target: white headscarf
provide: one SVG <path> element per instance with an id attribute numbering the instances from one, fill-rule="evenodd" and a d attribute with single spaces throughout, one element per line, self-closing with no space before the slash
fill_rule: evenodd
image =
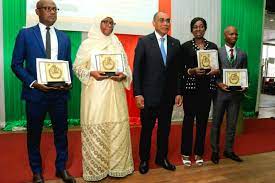
<path id="1" fill-rule="evenodd" d="M 112 18 L 109 16 L 99 16 L 94 19 L 94 20 L 90 29 L 88 33 L 88 38 L 82 42 L 77 53 L 73 68 L 76 74 L 81 81 L 83 83 L 87 85 L 89 84 L 91 62 L 90 61 L 92 52 L 95 51 L 99 51 L 103 50 L 109 46 L 109 45 L 113 45 L 116 49 L 118 51 L 122 53 L 125 60 L 125 64 L 127 64 L 126 68 L 131 72 L 129 68 L 127 56 L 121 43 L 117 37 L 113 32 L 109 35 L 107 36 L 103 34 L 100 28 L 101 23 L 105 18 L 109 17 Z"/>
<path id="2" fill-rule="evenodd" d="M 116 37 L 113 32 L 109 35 L 107 36 L 103 34 L 100 27 L 102 20 L 103 20 L 111 16 L 99 16 L 95 18 L 91 28 L 90 29 L 88 33 L 88 38 L 91 42 L 92 45 L 91 49 L 94 49 L 101 50 L 107 47 L 108 45 L 113 44 L 112 41 L 112 40 L 115 41 L 116 39 Z"/>

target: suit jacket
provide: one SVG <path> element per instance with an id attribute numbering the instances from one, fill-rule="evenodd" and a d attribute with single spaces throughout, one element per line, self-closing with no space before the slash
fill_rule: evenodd
<path id="1" fill-rule="evenodd" d="M 176 95 L 180 93 L 179 84 L 180 86 L 180 80 L 178 77 L 177 64 L 178 66 L 176 56 L 179 50 L 180 46 L 180 42 L 176 39 L 168 35 L 167 38 L 167 55 L 166 66 L 164 65 L 161 53 L 157 39 L 154 33 L 145 36 L 140 38 L 138 42 L 135 50 L 134 65 L 133 75 L 134 95 L 143 95 L 145 102 L 145 106 L 157 106 L 161 103 L 173 104 Z"/>
<path id="2" fill-rule="evenodd" d="M 223 69 L 247 69 L 247 54 L 238 48 L 236 48 L 236 60 L 231 64 L 228 59 L 225 46 L 224 46 L 219 49 L 219 54 L 220 68 L 221 72 L 220 73 L 220 77 L 218 78 L 218 82 L 223 82 Z"/>
<path id="3" fill-rule="evenodd" d="M 36 58 L 46 58 L 46 53 L 43 42 L 40 30 L 38 25 L 32 27 L 23 29 L 18 33 L 15 44 L 13 52 L 11 68 L 18 78 L 22 81 L 23 85 L 22 93 L 21 98 L 25 100 L 34 102 L 38 102 L 42 100 L 46 100 L 50 97 L 53 98 L 58 97 L 58 98 L 62 97 L 66 100 L 68 97 L 68 91 L 51 91 L 46 93 L 33 88 L 30 88 L 30 84 L 37 79 L 36 68 Z M 72 79 L 71 49 L 70 41 L 66 34 L 56 29 L 55 29 L 58 42 L 58 60 L 64 60 L 69 62 L 70 74 Z"/>

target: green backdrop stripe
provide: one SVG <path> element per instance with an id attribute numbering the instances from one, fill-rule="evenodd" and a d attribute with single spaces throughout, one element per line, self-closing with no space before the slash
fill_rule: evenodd
<path id="1" fill-rule="evenodd" d="M 237 27 L 239 32 L 239 39 L 237 45 L 248 54 L 248 60 L 249 82 L 249 88 L 243 104 L 244 116 L 254 116 L 257 97 L 258 80 L 259 70 L 261 59 L 262 36 L 262 32 L 264 5 L 264 0 L 227 0 L 222 0 L 221 15 L 222 15 L 221 22 L 221 30 L 224 30 L 225 26 L 232 25 Z M 224 45 L 224 37 L 222 31 L 221 36 L 221 45 Z"/>
<path id="2" fill-rule="evenodd" d="M 72 84 L 73 82 L 73 87 L 71 91 L 71 96 L 69 102 L 69 119 L 78 119 L 78 123 L 79 125 L 80 107 L 80 102 L 81 84 L 79 80 L 74 76 L 73 79 Z M 67 34 L 70 38 L 72 47 L 71 48 L 72 59 L 73 61 L 75 60 L 75 56 L 77 52 L 79 46 L 82 40 L 82 33 L 80 32 L 72 32 L 66 31 Z"/>
<path id="3" fill-rule="evenodd" d="M 20 99 L 22 86 L 21 82 L 18 80 L 12 72 L 10 67 L 11 63 L 12 53 L 16 36 L 20 29 L 26 25 L 26 0 L 3 0 L 3 29 L 4 59 L 4 66 L 5 88 L 5 102 L 6 124 L 5 130 L 12 130 L 13 127 L 22 126 L 26 126 L 25 103 Z M 73 88 L 71 94 L 71 98 L 69 102 L 69 125 L 79 125 L 80 87 L 80 83 L 74 76 L 73 83 Z M 81 32 L 76 32 L 66 31 L 66 33 L 70 38 L 72 46 L 72 60 L 74 60 L 77 50 L 81 42 Z M 44 125 L 49 126 L 50 124 L 48 120 L 46 120 Z"/>
<path id="4" fill-rule="evenodd" d="M 8 121 L 19 120 L 25 120 L 25 112 L 24 114 L 25 109 L 23 104 L 20 99 L 21 89 L 21 83 L 15 76 L 12 72 L 10 67 L 11 63 L 12 53 L 16 36 L 18 32 L 26 23 L 25 16 L 26 18 L 26 0 L 3 0 L 3 26 L 4 62 L 4 66 L 5 88 L 5 105 L 6 121 L 7 121 L 6 125 L 8 125 Z"/>

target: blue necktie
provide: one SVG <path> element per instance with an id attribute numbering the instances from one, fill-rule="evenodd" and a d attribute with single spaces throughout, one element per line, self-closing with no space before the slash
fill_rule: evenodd
<path id="1" fill-rule="evenodd" d="M 165 38 L 160 38 L 161 42 L 160 48 L 163 60 L 164 64 L 165 66 L 166 64 L 166 52 L 164 46 L 164 44 Z"/>

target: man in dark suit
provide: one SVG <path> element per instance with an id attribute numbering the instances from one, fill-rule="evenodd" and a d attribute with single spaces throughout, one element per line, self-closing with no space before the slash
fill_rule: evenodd
<path id="1" fill-rule="evenodd" d="M 67 123 L 67 101 L 69 97 L 69 90 L 72 85 L 68 85 L 57 87 L 50 87 L 37 82 L 36 58 L 46 58 L 56 60 L 64 60 L 69 62 L 70 72 L 72 78 L 71 55 L 71 46 L 69 38 L 62 32 L 54 28 L 53 25 L 57 18 L 57 13 L 58 9 L 52 0 L 39 0 L 36 5 L 36 13 L 39 17 L 39 24 L 35 26 L 21 30 L 17 36 L 13 53 L 11 68 L 18 78 L 22 81 L 23 85 L 22 95 L 21 98 L 26 101 L 27 131 L 27 142 L 29 161 L 33 174 L 33 182 L 44 182 L 42 174 L 40 147 L 41 134 L 45 117 L 48 111 L 52 123 L 54 134 L 54 141 L 57 155 L 55 163 L 56 171 L 56 176 L 62 178 L 64 182 L 75 182 L 74 178 L 66 171 L 66 162 L 68 158 L 68 151 L 67 132 L 68 128 Z"/>
<path id="2" fill-rule="evenodd" d="M 231 91 L 226 84 L 223 83 L 222 75 L 222 71 L 221 75 L 217 82 L 218 88 L 217 95 L 214 100 L 213 111 L 213 122 L 211 132 L 211 139 L 212 155 L 211 159 L 213 163 L 218 164 L 219 162 L 219 145 L 220 129 L 223 118 L 225 111 L 227 112 L 227 120 L 226 137 L 225 150 L 223 154 L 226 157 L 238 162 L 242 162 L 242 159 L 234 153 L 233 148 L 234 140 L 241 100 L 244 92 L 247 88 L 242 88 L 237 91 Z M 224 31 L 225 40 L 226 42 L 225 46 L 219 49 L 220 65 L 221 71 L 224 69 L 247 69 L 247 57 L 246 53 L 245 53 L 235 46 L 238 38 L 238 33 L 236 28 L 232 26 L 228 26 Z"/>
<path id="3" fill-rule="evenodd" d="M 153 25 L 155 28 L 155 32 L 140 38 L 137 44 L 135 51 L 133 76 L 134 92 L 137 107 L 140 109 L 140 115 L 142 128 L 141 130 L 139 150 L 140 160 L 139 172 L 143 174 L 147 173 L 149 169 L 148 163 L 150 156 L 151 139 L 152 131 L 154 127 L 156 119 L 158 119 L 157 142 L 157 150 L 155 162 L 157 164 L 168 170 L 174 170 L 177 168 L 167 160 L 168 149 L 168 141 L 170 129 L 172 112 L 174 103 L 181 106 L 182 99 L 180 95 L 180 89 L 178 88 L 180 79 L 178 76 L 176 60 L 176 55 L 180 47 L 180 42 L 167 34 L 170 27 L 170 17 L 165 13 L 159 12 L 154 15 L 153 21 Z"/>

